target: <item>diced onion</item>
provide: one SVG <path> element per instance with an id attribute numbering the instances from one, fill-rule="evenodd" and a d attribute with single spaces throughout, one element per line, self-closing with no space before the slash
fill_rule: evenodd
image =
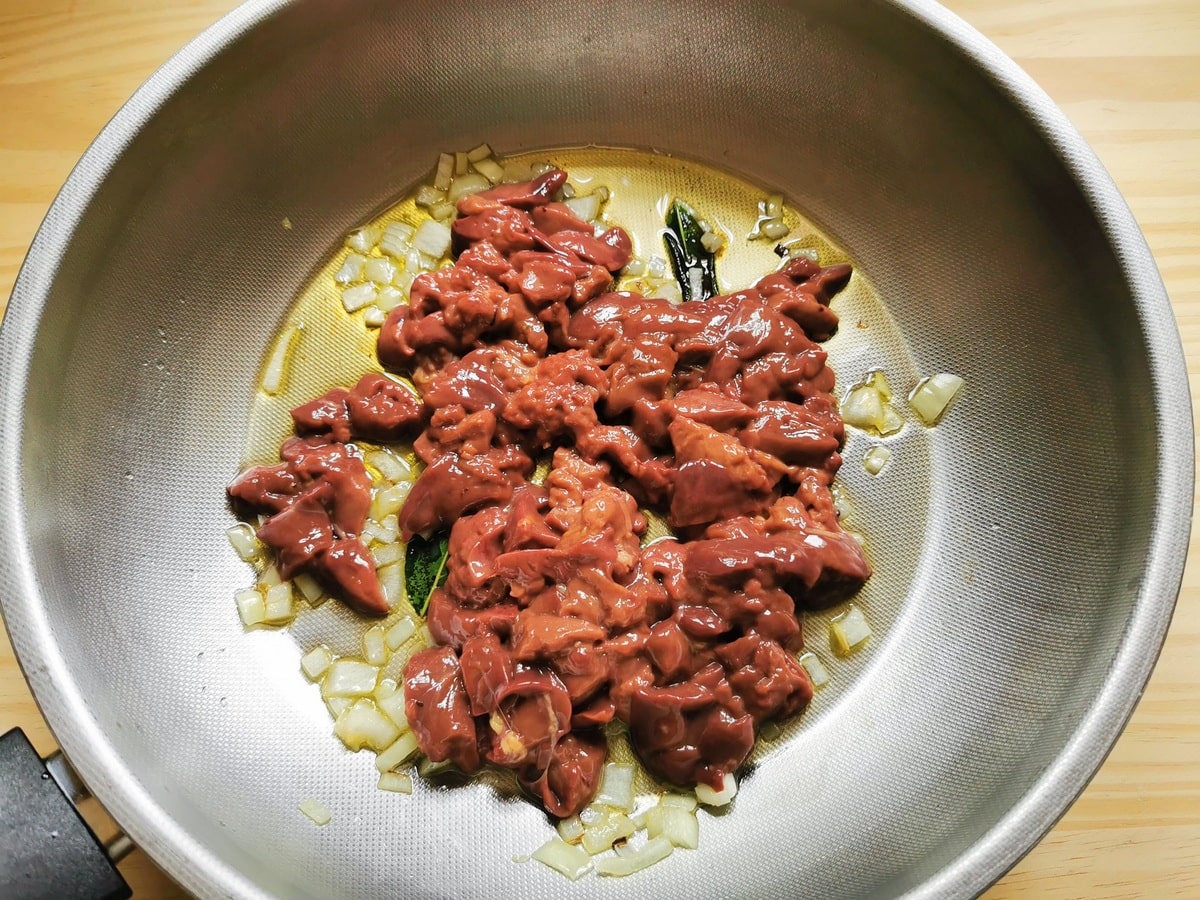
<path id="1" fill-rule="evenodd" d="M 293 585 L 310 604 L 317 605 L 325 598 L 324 590 L 318 581 L 311 575 L 302 572 L 293 576 L 292 581 Z"/>
<path id="2" fill-rule="evenodd" d="M 349 314 L 355 312 L 374 303 L 378 295 L 378 289 L 376 285 L 370 282 L 366 282 L 345 289 L 342 294 L 342 302 L 345 309 Z"/>
<path id="3" fill-rule="evenodd" d="M 392 693 L 382 697 L 377 696 L 376 701 L 379 708 L 403 731 L 410 727 L 407 719 L 405 695 L 402 687 L 398 686 Z"/>
<path id="4" fill-rule="evenodd" d="M 407 251 L 411 246 L 411 240 L 415 230 L 413 226 L 400 222 L 395 222 L 388 225 L 384 230 L 379 242 L 380 250 L 396 259 L 402 259 Z"/>
<path id="5" fill-rule="evenodd" d="M 431 206 L 429 211 L 431 216 L 440 223 L 444 224 L 455 216 L 456 208 L 455 204 L 449 201 L 445 201 Z M 429 265 L 423 266 L 428 269 L 433 267 Z"/>
<path id="6" fill-rule="evenodd" d="M 235 601 L 239 615 L 244 625 L 250 627 L 264 623 L 265 618 L 265 605 L 262 593 L 256 589 L 239 590 L 235 595 Z"/>
<path id="7" fill-rule="evenodd" d="M 573 815 L 558 821 L 556 825 L 556 830 L 560 838 L 568 843 L 578 843 L 582 838 L 584 834 L 584 826 L 577 815 Z"/>
<path id="8" fill-rule="evenodd" d="M 347 748 L 356 751 L 367 748 L 377 751 L 390 749 L 400 736 L 400 730 L 391 719 L 383 714 L 372 700 L 364 697 L 355 701 L 338 716 L 334 725 L 334 732 Z"/>
<path id="9" fill-rule="evenodd" d="M 665 277 L 667 269 L 667 263 L 665 259 L 656 255 L 652 255 L 648 261 L 646 272 L 651 278 L 660 279 Z"/>
<path id="10" fill-rule="evenodd" d="M 864 456 L 863 465 L 866 471 L 872 475 L 878 475 L 891 459 L 892 453 L 891 449 L 886 446 L 878 445 L 870 448 Z"/>
<path id="11" fill-rule="evenodd" d="M 493 155 L 493 152 L 488 143 L 484 142 L 467 152 L 466 156 L 469 161 L 474 163 Z"/>
<path id="12" fill-rule="evenodd" d="M 565 205 L 579 218 L 587 223 L 593 221 L 599 213 L 601 204 L 599 196 L 594 192 L 588 195 L 571 198 L 565 201 Z"/>
<path id="13" fill-rule="evenodd" d="M 453 174 L 454 166 L 454 156 L 448 153 L 440 154 L 433 182 L 433 186 L 438 190 L 444 191 L 449 188 Z"/>
<path id="14" fill-rule="evenodd" d="M 830 677 L 828 671 L 819 658 L 813 652 L 805 652 L 799 656 L 798 661 L 806 670 L 814 688 L 819 688 L 829 683 Z"/>
<path id="15" fill-rule="evenodd" d="M 377 568 L 395 564 L 403 560 L 405 556 L 405 549 L 403 544 L 397 543 L 375 544 L 370 549 L 371 554 L 375 561 Z"/>
<path id="16" fill-rule="evenodd" d="M 373 328 L 379 328 L 386 322 L 387 314 L 377 305 L 370 305 L 364 311 L 363 322 L 366 327 Z M 390 287 L 385 290 L 395 290 Z"/>
<path id="17" fill-rule="evenodd" d="M 646 263 L 642 260 L 634 258 L 626 265 L 623 271 L 625 275 L 637 277 L 645 273 L 647 268 Z"/>
<path id="18" fill-rule="evenodd" d="M 411 794 L 413 789 L 412 779 L 410 775 L 406 773 L 384 772 L 380 774 L 377 786 L 381 790 L 398 793 L 407 794 Z"/>
<path id="19" fill-rule="evenodd" d="M 383 699 L 393 696 L 398 688 L 398 684 L 395 679 L 389 677 L 381 678 L 374 691 L 373 695 L 377 702 Z"/>
<path id="20" fill-rule="evenodd" d="M 378 771 L 385 772 L 393 770 L 410 759 L 418 751 L 419 747 L 416 737 L 411 731 L 404 731 L 385 749 L 376 756 L 376 766 Z"/>
<path id="21" fill-rule="evenodd" d="M 829 625 L 831 645 L 838 656 L 847 656 L 863 644 L 871 635 L 871 630 L 862 613 L 857 607 L 851 606 L 848 610 L 832 619 Z"/>
<path id="22" fill-rule="evenodd" d="M 322 826 L 328 824 L 332 817 L 330 810 L 320 802 L 312 798 L 308 798 L 300 804 L 299 809 L 302 813 L 317 825 Z"/>
<path id="23" fill-rule="evenodd" d="M 454 171 L 456 176 L 462 175 L 467 173 L 470 162 L 466 152 L 460 151 L 455 151 L 455 167 Z"/>
<path id="24" fill-rule="evenodd" d="M 674 849 L 670 841 L 663 837 L 649 839 L 640 849 L 631 854 L 602 859 L 596 862 L 596 871 L 599 875 L 621 877 L 640 871 L 670 856 Z"/>
<path id="25" fill-rule="evenodd" d="M 921 380 L 909 395 L 909 404 L 927 426 L 936 426 L 959 393 L 964 383 L 962 377 L 949 373 L 939 373 Z"/>
<path id="26" fill-rule="evenodd" d="M 465 196 L 481 192 L 490 188 L 493 184 L 484 174 L 476 172 L 463 175 L 455 179 L 447 194 L 447 201 L 453 204 L 457 204 L 458 200 Z"/>
<path id="27" fill-rule="evenodd" d="M 632 766 L 607 763 L 604 767 L 600 787 L 593 802 L 629 812 L 633 810 L 635 802 L 633 788 L 634 770 Z"/>
<path id="28" fill-rule="evenodd" d="M 781 239 L 789 234 L 790 230 L 786 224 L 780 219 L 770 219 L 760 225 L 760 230 L 763 236 L 771 240 L 777 240 Z"/>
<path id="29" fill-rule="evenodd" d="M 390 608 L 394 606 L 400 599 L 404 591 L 404 568 L 401 563 L 383 566 L 377 570 L 377 578 Z"/>
<path id="30" fill-rule="evenodd" d="M 351 698 L 345 697 L 331 697 L 326 700 L 326 705 L 332 717 L 336 720 L 339 715 L 354 702 Z"/>
<path id="31" fill-rule="evenodd" d="M 648 823 L 647 832 L 650 838 L 661 836 L 666 837 L 674 846 L 689 849 L 694 849 L 698 848 L 699 824 L 695 813 L 684 809 L 659 807 L 661 815 L 658 832 L 651 830 Z"/>
<path id="32" fill-rule="evenodd" d="M 484 158 L 473 162 L 473 166 L 475 170 L 484 176 L 492 184 L 498 183 L 502 180 L 504 173 L 503 167 L 493 159 L 489 158 Z"/>
<path id="33" fill-rule="evenodd" d="M 573 881 L 577 880 L 592 867 L 591 857 L 580 847 L 570 844 L 555 836 L 532 853 L 532 858 L 553 869 Z"/>
<path id="34" fill-rule="evenodd" d="M 240 523 L 226 530 L 228 541 L 239 557 L 245 562 L 254 562 L 260 557 L 264 547 L 258 540 L 252 528 L 244 523 Z"/>
<path id="35" fill-rule="evenodd" d="M 841 405 L 841 415 L 846 424 L 865 429 L 878 430 L 883 418 L 883 402 L 879 392 L 869 385 L 857 385 L 848 392 Z"/>
<path id="36" fill-rule="evenodd" d="M 366 259 L 363 255 L 356 253 L 349 253 L 339 270 L 333 276 L 335 283 L 346 285 L 362 280 Z"/>
<path id="37" fill-rule="evenodd" d="M 697 784 L 695 791 L 698 801 L 706 806 L 724 806 L 729 804 L 736 795 L 737 791 L 737 784 L 735 776 L 731 773 L 724 773 L 721 790 L 714 790 L 706 784 Z"/>
<path id="38" fill-rule="evenodd" d="M 596 805 L 593 803 L 585 807 L 578 815 L 581 821 L 584 825 L 589 827 L 600 823 L 606 819 L 610 813 L 609 809 Z"/>
<path id="39" fill-rule="evenodd" d="M 380 238 L 381 230 L 377 227 L 366 227 L 353 232 L 347 239 L 346 244 L 352 249 L 362 254 L 368 254 L 373 248 Z"/>
<path id="40" fill-rule="evenodd" d="M 396 264 L 389 257 L 372 257 L 365 262 L 363 273 L 366 280 L 373 282 L 380 286 L 388 285 L 392 283 L 398 271 Z"/>
<path id="41" fill-rule="evenodd" d="M 264 591 L 271 587 L 282 583 L 282 579 L 274 563 L 268 563 L 263 569 L 259 577 L 259 584 L 263 587 Z"/>
<path id="42" fill-rule="evenodd" d="M 700 242 L 704 249 L 711 253 L 716 254 L 725 247 L 726 239 L 724 235 L 715 231 L 707 231 L 701 237 Z"/>
<path id="43" fill-rule="evenodd" d="M 405 292 L 399 288 L 394 286 L 389 285 L 380 288 L 376 300 L 376 306 L 383 315 L 385 322 L 387 314 L 405 302 Z"/>
<path id="44" fill-rule="evenodd" d="M 265 594 L 264 603 L 264 621 L 271 624 L 280 624 L 291 620 L 295 615 L 292 586 L 288 581 L 269 588 Z"/>
<path id="45" fill-rule="evenodd" d="M 601 822 L 585 828 L 582 838 L 582 846 L 589 854 L 594 855 L 601 853 L 611 848 L 614 842 L 630 837 L 634 834 L 636 827 L 629 817 L 619 812 L 614 812 Z"/>
<path id="46" fill-rule="evenodd" d="M 515 161 L 508 161 L 503 164 L 503 168 L 504 172 L 501 181 L 504 183 L 518 183 L 531 180 L 533 176 L 533 171 L 529 166 Z"/>
<path id="47" fill-rule="evenodd" d="M 436 259 L 442 257 L 449 251 L 451 242 L 451 231 L 449 227 L 439 222 L 426 220 L 419 226 L 413 238 L 413 247 L 420 252 Z"/>
<path id="48" fill-rule="evenodd" d="M 676 808 L 688 811 L 695 811 L 698 805 L 698 800 L 694 794 L 683 794 L 670 793 L 662 795 L 658 803 L 665 808 Z"/>
<path id="49" fill-rule="evenodd" d="M 410 617 L 404 617 L 399 620 L 386 631 L 385 638 L 387 646 L 393 651 L 397 650 L 415 633 L 416 623 Z"/>
<path id="50" fill-rule="evenodd" d="M 783 198 L 781 194 L 774 194 L 767 197 L 763 205 L 763 211 L 767 217 L 778 218 L 782 216 L 783 212 Z"/>
<path id="51" fill-rule="evenodd" d="M 337 697 L 364 697 L 373 693 L 379 678 L 379 668 L 358 660 L 343 658 L 332 663 L 324 679 L 322 686 L 322 694 L 324 698 Z"/>
<path id="52" fill-rule="evenodd" d="M 364 454 L 364 461 L 379 471 L 388 481 L 395 482 L 410 479 L 412 474 L 411 466 L 399 456 L 387 450 L 381 449 L 369 451 Z"/>
<path id="53" fill-rule="evenodd" d="M 284 330 L 274 347 L 267 364 L 261 383 L 262 390 L 269 395 L 276 395 L 282 388 L 284 383 L 286 365 L 300 330 L 300 326 L 294 326 Z"/>
<path id="54" fill-rule="evenodd" d="M 376 666 L 382 666 L 387 662 L 389 655 L 384 639 L 384 629 L 376 624 L 365 631 L 363 637 L 363 655 L 367 662 Z"/>
<path id="55" fill-rule="evenodd" d="M 333 661 L 333 656 L 329 649 L 323 645 L 319 645 L 308 652 L 301 659 L 301 668 L 305 675 L 312 681 L 317 681 L 328 669 Z"/>

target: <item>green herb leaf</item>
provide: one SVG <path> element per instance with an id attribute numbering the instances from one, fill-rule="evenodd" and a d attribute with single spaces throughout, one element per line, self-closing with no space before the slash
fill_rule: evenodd
<path id="1" fill-rule="evenodd" d="M 718 294 L 714 254 L 703 247 L 702 239 L 704 231 L 691 208 L 682 201 L 675 199 L 669 208 L 666 217 L 667 229 L 664 233 L 664 239 L 674 274 L 685 301 L 708 299 Z"/>
<path id="2" fill-rule="evenodd" d="M 444 582 L 447 576 L 448 533 L 439 533 L 427 539 L 419 535 L 414 536 L 407 546 L 405 565 L 405 582 L 407 595 L 410 603 L 418 614 L 424 615 L 428 606 L 429 600 L 434 590 Z"/>

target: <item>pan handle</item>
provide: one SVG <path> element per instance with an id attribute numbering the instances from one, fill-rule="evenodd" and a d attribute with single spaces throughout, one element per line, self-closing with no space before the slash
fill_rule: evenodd
<path id="1" fill-rule="evenodd" d="M 134 846 L 123 833 L 104 845 L 83 819 L 75 805 L 91 795 L 60 751 L 42 760 L 21 729 L 12 729 L 0 737 L 0 896 L 9 900 L 56 900 L 67 897 L 83 900 L 123 900 L 133 893 L 115 866 Z"/>

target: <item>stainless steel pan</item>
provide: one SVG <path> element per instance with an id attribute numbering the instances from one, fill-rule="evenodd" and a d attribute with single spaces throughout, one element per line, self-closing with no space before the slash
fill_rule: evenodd
<path id="1" fill-rule="evenodd" d="M 588 3 L 321 3 L 250 2 L 196 40 L 155 75 L 105 129 L 69 180 L 34 241 L 0 333 L 0 579 L 6 622 L 27 676 L 63 748 L 117 820 L 171 874 L 200 896 L 815 896 L 972 895 L 1003 873 L 1059 817 L 1099 764 L 1133 708 L 1157 656 L 1181 579 L 1192 490 L 1192 430 L 1182 351 L 1159 277 L 1130 214 L 1095 157 L 1041 91 L 993 46 L 942 8 L 928 2 Z M 834 338 L 844 382 L 880 362 L 910 375 L 949 369 L 967 378 L 967 391 L 945 426 L 912 436 L 886 479 L 844 470 L 878 572 L 864 597 L 879 636 L 779 748 L 759 758 L 730 814 L 705 821 L 701 845 L 627 881 L 565 883 L 546 869 L 509 861 L 545 840 L 544 816 L 483 786 L 398 798 L 375 791 L 372 760 L 339 749 L 317 695 L 297 674 L 298 643 L 286 632 L 243 633 L 229 596 L 248 576 L 225 545 L 223 487 L 239 466 L 247 409 L 263 350 L 295 293 L 344 232 L 423 175 L 436 151 L 488 140 L 501 151 L 587 144 L 650 147 L 717 165 L 781 190 L 847 247 L 887 304 L 870 339 Z M 321 797 L 335 818 L 320 830 L 296 811 L 305 797 Z"/>

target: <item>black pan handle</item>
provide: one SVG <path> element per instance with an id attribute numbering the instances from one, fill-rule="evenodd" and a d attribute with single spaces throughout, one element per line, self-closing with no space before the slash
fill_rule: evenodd
<path id="1" fill-rule="evenodd" d="M 133 848 L 127 837 L 121 835 L 106 847 L 81 817 L 75 805 L 89 793 L 60 752 L 43 761 L 20 728 L 11 730 L 0 737 L 0 898 L 16 900 L 125 900 L 132 892 L 114 864 Z"/>

